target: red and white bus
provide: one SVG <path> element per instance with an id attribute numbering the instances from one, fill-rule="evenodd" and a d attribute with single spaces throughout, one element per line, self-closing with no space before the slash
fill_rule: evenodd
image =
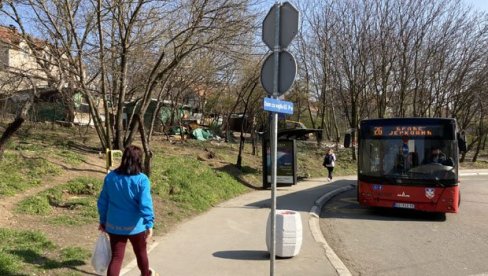
<path id="1" fill-rule="evenodd" d="M 465 149 L 466 144 L 457 131 L 456 119 L 438 118 L 392 118 L 390 119 L 368 119 L 360 122 L 358 146 L 358 176 L 357 195 L 360 205 L 393 208 L 404 208 L 432 212 L 447 213 L 457 213 L 460 202 L 460 194 L 458 172 L 458 164 L 459 148 Z"/>

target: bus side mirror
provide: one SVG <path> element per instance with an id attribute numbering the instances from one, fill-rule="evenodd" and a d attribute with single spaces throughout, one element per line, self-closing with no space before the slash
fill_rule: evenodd
<path id="1" fill-rule="evenodd" d="M 349 148 L 351 144 L 351 135 L 350 133 L 346 133 L 344 137 L 344 146 L 345 148 Z"/>
<path id="2" fill-rule="evenodd" d="M 467 146 L 466 139 L 464 133 L 457 133 L 458 147 L 460 152 L 466 152 L 467 150 Z"/>

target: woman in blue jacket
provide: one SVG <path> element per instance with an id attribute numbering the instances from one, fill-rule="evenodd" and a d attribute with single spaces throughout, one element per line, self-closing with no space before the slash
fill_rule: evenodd
<path id="1" fill-rule="evenodd" d="M 137 262 L 141 275 L 146 276 L 154 274 L 152 270 L 149 266 L 147 251 L 147 242 L 152 235 L 152 230 L 154 223 L 154 216 L 152 200 L 150 190 L 150 182 L 148 178 L 142 171 L 142 158 L 143 154 L 141 148 L 134 146 L 129 146 L 124 151 L 120 166 L 105 177 L 103 187 L 97 203 L 99 216 L 99 230 L 107 232 L 110 238 L 112 254 L 112 258 L 108 268 L 107 275 L 111 276 L 114 275 L 118 276 L 120 272 L 127 242 L 128 239 L 133 247 Z"/>

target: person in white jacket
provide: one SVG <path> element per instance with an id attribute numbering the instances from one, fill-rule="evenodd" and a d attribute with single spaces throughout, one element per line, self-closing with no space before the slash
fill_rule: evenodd
<path id="1" fill-rule="evenodd" d="M 323 165 L 323 166 L 327 168 L 328 172 L 328 181 L 331 181 L 333 177 L 333 172 L 335 165 L 336 157 L 334 153 L 332 148 L 329 148 L 324 158 Z"/>

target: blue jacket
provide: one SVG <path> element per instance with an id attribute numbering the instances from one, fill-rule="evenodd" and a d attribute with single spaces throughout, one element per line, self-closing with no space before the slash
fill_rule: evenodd
<path id="1" fill-rule="evenodd" d="M 111 171 L 105 178 L 102 190 L 97 202 L 100 224 L 105 225 L 105 230 L 109 233 L 121 235 L 135 235 L 153 227 L 154 221 L 154 216 L 152 200 L 150 192 L 150 182 L 147 176 L 142 173 L 135 175 L 125 175 L 119 174 L 115 171 Z"/>

